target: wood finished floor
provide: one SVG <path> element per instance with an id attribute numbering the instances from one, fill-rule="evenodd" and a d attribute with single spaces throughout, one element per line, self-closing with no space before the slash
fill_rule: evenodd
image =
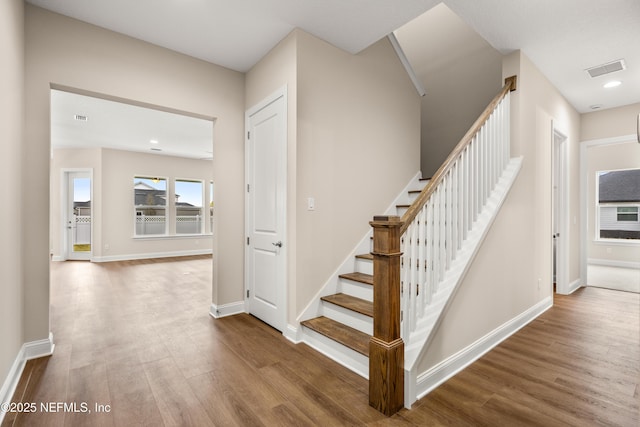
<path id="1" fill-rule="evenodd" d="M 211 258 L 192 257 L 185 259 L 106 263 L 69 262 L 52 264 L 51 321 L 56 347 L 54 356 L 29 362 L 15 396 L 15 402 L 86 402 L 92 411 L 95 404 L 110 405 L 110 413 L 57 413 L 7 414 L 2 426 L 237 426 L 338 426 L 345 425 L 400 426 L 461 425 L 514 426 L 599 425 L 638 427 L 640 391 L 640 295 L 595 288 L 582 289 L 570 296 L 556 296 L 554 307 L 416 404 L 411 411 L 405 410 L 388 419 L 368 406 L 367 381 L 302 344 L 293 345 L 279 333 L 249 315 L 241 315 L 215 320 L 208 315 L 211 287 Z"/>

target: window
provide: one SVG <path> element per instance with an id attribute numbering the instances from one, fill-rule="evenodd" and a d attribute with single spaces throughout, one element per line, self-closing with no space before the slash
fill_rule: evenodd
<path id="1" fill-rule="evenodd" d="M 133 183 L 134 187 L 135 223 L 135 236 L 163 235 L 167 233 L 167 223 L 166 219 L 167 207 L 167 182 L 165 178 L 138 177 L 134 177 Z"/>
<path id="2" fill-rule="evenodd" d="M 597 172 L 597 196 L 596 200 L 597 214 L 597 239 L 615 239 L 636 240 L 640 239 L 639 205 L 640 201 L 640 169 L 630 169 L 626 170 L 602 171 Z"/>
<path id="3" fill-rule="evenodd" d="M 617 207 L 617 222 L 638 222 L 638 206 L 634 207 Z"/>
<path id="4" fill-rule="evenodd" d="M 204 214 L 203 207 L 204 186 L 202 181 L 176 179 L 175 184 L 175 194 L 176 226 L 176 234 L 199 234 L 203 233 L 204 220 L 203 215 Z"/>

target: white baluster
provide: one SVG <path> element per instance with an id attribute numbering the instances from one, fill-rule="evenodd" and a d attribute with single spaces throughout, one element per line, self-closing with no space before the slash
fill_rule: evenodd
<path id="1" fill-rule="evenodd" d="M 418 237 L 419 235 L 418 256 L 417 276 L 418 290 L 417 302 L 418 306 L 418 317 L 424 316 L 424 310 L 426 303 L 426 298 L 427 290 L 425 289 L 426 281 L 426 259 L 425 255 L 426 249 L 426 205 L 422 207 L 418 216 L 419 226 L 419 230 Z"/>
<path id="2" fill-rule="evenodd" d="M 425 258 L 427 263 L 426 280 L 426 292 L 427 303 L 431 303 L 432 297 L 434 292 L 433 277 L 433 242 L 434 238 L 433 227 L 433 198 L 430 198 L 425 206 L 426 214 L 426 234 L 425 241 L 426 247 Z"/>
<path id="3" fill-rule="evenodd" d="M 418 226 L 417 221 L 413 221 L 411 229 L 410 250 L 411 254 L 409 266 L 409 275 L 410 279 L 409 296 L 410 313 L 411 331 L 415 330 L 416 322 L 417 288 L 418 284 L 417 279 L 416 269 L 415 267 L 418 260 L 417 254 Z"/>

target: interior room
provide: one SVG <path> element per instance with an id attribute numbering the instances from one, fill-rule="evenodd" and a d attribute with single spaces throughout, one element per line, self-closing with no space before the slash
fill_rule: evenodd
<path id="1" fill-rule="evenodd" d="M 0 3 L 0 170 L 7 209 L 0 210 L 0 426 L 133 425 L 637 425 L 640 421 L 640 318 L 638 212 L 635 171 L 640 167 L 640 2 L 588 0 L 493 1 L 273 0 L 178 2 L 170 0 L 8 0 Z"/>

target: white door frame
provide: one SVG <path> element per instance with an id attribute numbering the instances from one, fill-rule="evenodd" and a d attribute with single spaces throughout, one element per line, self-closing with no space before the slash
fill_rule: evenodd
<path id="1" fill-rule="evenodd" d="M 556 271 L 556 292 L 560 294 L 569 294 L 576 289 L 570 289 L 568 274 L 569 267 L 568 248 L 569 242 L 568 238 L 569 222 L 568 175 L 568 136 L 556 128 L 554 123 L 552 123 L 552 214 L 552 228 L 551 232 L 558 234 L 556 238 L 551 240 L 553 246 L 555 239 L 555 259 Z M 557 186 L 557 201 L 556 199 L 554 189 Z M 552 246 L 552 255 L 554 251 Z"/>
<path id="2" fill-rule="evenodd" d="M 250 285 L 251 270 L 250 251 L 247 244 L 250 233 L 250 193 L 247 188 L 252 179 L 251 175 L 252 171 L 250 166 L 251 154 L 251 146 L 248 133 L 249 132 L 251 116 L 281 98 L 284 99 L 282 115 L 285 141 L 282 160 L 284 165 L 288 165 L 287 109 L 288 110 L 287 85 L 285 85 L 246 111 L 245 116 L 245 267 L 244 284 L 245 312 L 251 313 L 251 306 L 249 292 L 254 292 Z M 284 226 L 282 232 L 284 244 L 279 249 L 280 264 L 282 281 L 282 285 L 279 291 L 278 299 L 282 302 L 282 309 L 279 314 L 279 325 L 272 325 L 283 333 L 287 331 L 288 289 L 288 250 L 287 227 L 287 185 L 288 167 L 285 167 L 284 174 L 285 187 L 281 205 Z"/>
<path id="3" fill-rule="evenodd" d="M 593 236 L 589 236 L 588 227 L 588 220 L 591 213 L 588 200 L 588 163 L 587 150 L 592 147 L 617 144 L 638 141 L 638 135 L 634 134 L 586 141 L 580 142 L 580 275 L 582 283 L 588 284 L 588 251 L 589 239 L 593 239 Z"/>
<path id="4" fill-rule="evenodd" d="M 68 226 L 69 204 L 70 202 L 69 197 L 74 197 L 69 192 L 69 181 L 71 173 L 88 173 L 90 181 L 91 209 L 91 250 L 84 257 L 72 258 L 74 259 L 84 259 L 91 260 L 93 253 L 94 229 L 94 204 L 93 200 L 94 196 L 94 189 L 93 168 L 61 168 L 60 185 L 61 204 L 60 217 L 60 252 L 62 260 L 66 260 L 71 259 L 69 256 L 70 250 L 70 244 L 72 244 L 69 240 Z"/>

